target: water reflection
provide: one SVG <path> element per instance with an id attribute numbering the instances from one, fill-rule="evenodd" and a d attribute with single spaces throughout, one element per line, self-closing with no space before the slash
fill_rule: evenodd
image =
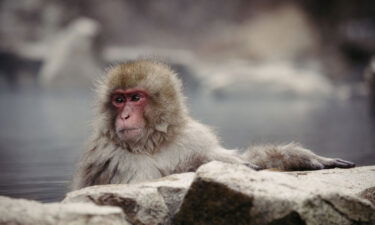
<path id="1" fill-rule="evenodd" d="M 75 164 L 83 148 L 83 144 L 88 135 L 89 123 L 91 116 L 90 106 L 91 102 L 88 93 L 77 92 L 63 93 L 45 93 L 37 91 L 27 90 L 29 91 L 1 93 L 0 98 L 1 107 L 0 114 L 0 123 L 2 128 L 0 132 L 0 194 L 16 197 L 22 197 L 46 201 L 60 200 L 66 191 L 68 183 L 73 173 Z"/>
<path id="2" fill-rule="evenodd" d="M 83 149 L 84 143 L 89 134 L 89 123 L 92 116 L 92 95 L 88 92 L 79 92 L 75 91 L 60 93 L 49 93 L 33 90 L 24 90 L 17 92 L 9 92 L 3 91 L 0 95 L 0 161 L 0 195 L 4 195 L 39 200 L 46 202 L 61 200 L 66 192 L 77 161 Z M 295 140 L 300 142 L 321 154 L 334 157 L 341 157 L 355 162 L 360 165 L 374 164 L 375 158 L 375 129 L 374 124 L 367 112 L 367 107 L 365 99 L 357 99 L 350 102 L 345 102 L 333 100 L 316 100 L 248 99 L 244 100 L 228 99 L 218 99 L 197 95 L 189 95 L 189 106 L 194 117 L 207 124 L 211 125 L 222 138 L 223 144 L 229 148 L 244 148 L 248 145 L 267 142 L 276 143 L 284 143 Z"/>

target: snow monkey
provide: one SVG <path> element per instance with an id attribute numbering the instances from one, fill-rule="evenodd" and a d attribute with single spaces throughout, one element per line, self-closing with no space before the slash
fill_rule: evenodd
<path id="1" fill-rule="evenodd" d="M 162 177 L 167 175 L 197 170 L 200 165 L 214 160 L 232 163 L 240 163 L 255 169 L 275 168 L 281 170 L 310 170 L 339 167 L 344 168 L 354 167 L 353 163 L 339 159 L 333 159 L 319 156 L 295 143 L 280 146 L 270 145 L 252 147 L 242 153 L 238 150 L 228 150 L 221 146 L 217 138 L 209 128 L 190 117 L 185 105 L 182 93 L 181 81 L 177 77 L 175 72 L 168 66 L 162 63 L 149 60 L 138 60 L 119 65 L 109 70 L 105 77 L 100 81 L 97 89 L 98 95 L 98 112 L 93 122 L 94 128 L 92 137 L 84 154 L 73 182 L 73 189 L 77 189 L 92 185 L 107 184 L 133 183 Z"/>

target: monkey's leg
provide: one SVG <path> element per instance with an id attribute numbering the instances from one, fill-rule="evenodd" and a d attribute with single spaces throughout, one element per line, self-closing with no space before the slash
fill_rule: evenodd
<path id="1" fill-rule="evenodd" d="M 289 143 L 291 144 L 277 146 L 273 145 L 256 146 L 251 148 L 244 152 L 242 156 L 245 160 L 257 165 L 263 169 L 267 169 L 272 168 L 278 169 L 286 171 L 301 170 L 315 170 L 333 168 L 351 168 L 355 166 L 355 164 L 351 162 L 340 159 L 327 158 L 315 154 L 309 150 L 304 148 L 300 145 L 295 143 Z"/>

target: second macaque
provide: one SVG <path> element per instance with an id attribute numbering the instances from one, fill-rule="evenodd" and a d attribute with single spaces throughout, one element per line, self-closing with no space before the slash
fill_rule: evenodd
<path id="1" fill-rule="evenodd" d="M 273 145 L 255 146 L 242 153 L 237 150 L 228 150 L 221 146 L 217 138 L 209 128 L 189 116 L 182 93 L 181 81 L 177 78 L 176 73 L 163 63 L 145 60 L 140 60 L 118 65 L 109 71 L 98 87 L 98 109 L 94 124 L 93 135 L 79 165 L 79 167 L 73 182 L 73 190 L 92 185 L 107 184 L 134 183 L 149 180 L 172 174 L 196 170 L 200 165 L 214 160 L 226 162 L 243 164 L 255 169 L 273 168 L 283 170 L 312 170 L 339 167 L 344 168 L 354 167 L 353 163 L 344 160 L 328 158 L 317 155 L 297 144 L 292 144 L 277 146 Z"/>

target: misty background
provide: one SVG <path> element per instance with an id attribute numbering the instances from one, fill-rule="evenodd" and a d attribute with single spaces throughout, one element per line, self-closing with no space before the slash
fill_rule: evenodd
<path id="1" fill-rule="evenodd" d="M 0 0 L 0 194 L 13 197 L 20 197 L 47 202 L 61 200 L 66 192 L 90 131 L 90 122 L 93 118 L 94 95 L 93 81 L 104 74 L 105 69 L 117 63 L 144 57 L 156 58 L 170 64 L 178 73 L 184 84 L 184 90 L 192 117 L 213 127 L 225 147 L 245 149 L 249 145 L 267 143 L 281 144 L 296 141 L 317 153 L 329 157 L 338 157 L 355 162 L 359 166 L 375 164 L 375 3 L 370 0 L 349 1 L 329 0 L 278 1 L 274 0 L 199 0 L 195 1 L 183 0 L 111 0 L 107 1 L 93 0 Z"/>

